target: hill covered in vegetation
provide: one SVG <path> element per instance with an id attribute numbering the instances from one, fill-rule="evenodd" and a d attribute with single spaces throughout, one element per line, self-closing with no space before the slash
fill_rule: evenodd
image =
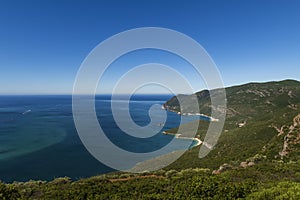
<path id="1" fill-rule="evenodd" d="M 286 81 L 261 83 L 251 83 L 243 85 L 226 88 L 227 99 L 226 120 L 223 131 L 215 148 L 211 151 L 209 155 L 202 159 L 197 159 L 198 148 L 194 148 L 188 152 L 180 159 L 172 165 L 175 169 L 189 167 L 200 167 L 217 168 L 224 164 L 236 166 L 251 162 L 250 166 L 262 160 L 287 162 L 290 161 L 297 161 L 300 155 L 300 114 L 300 82 L 292 80 L 284 80 Z M 210 103 L 210 93 L 217 94 L 216 91 L 209 92 L 205 91 L 201 91 L 191 96 L 186 95 L 172 98 L 164 104 L 165 108 L 171 111 L 180 112 L 180 107 L 177 98 L 185 98 L 184 102 L 188 102 L 189 98 L 198 98 L 200 109 L 204 114 L 209 115 L 211 110 Z M 204 121 L 200 121 L 197 134 L 202 139 L 204 138 L 209 122 Z M 166 131 L 169 133 L 176 133 L 177 128 Z M 186 123 L 187 128 L 192 125 Z"/>

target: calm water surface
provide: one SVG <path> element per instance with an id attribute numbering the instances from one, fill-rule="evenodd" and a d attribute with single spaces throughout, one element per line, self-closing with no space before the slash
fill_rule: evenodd
<path id="1" fill-rule="evenodd" d="M 0 180 L 7 182 L 18 181 L 26 181 L 31 179 L 40 180 L 50 180 L 56 177 L 67 176 L 74 179 L 106 173 L 112 170 L 95 159 L 89 154 L 81 142 L 75 128 L 72 115 L 72 103 L 71 96 L 0 96 Z M 126 150 L 134 152 L 147 152 L 155 150 L 164 146 L 172 140 L 173 136 L 161 134 L 161 132 L 167 129 L 178 126 L 180 122 L 180 116 L 174 113 L 167 112 L 167 120 L 160 132 L 152 137 L 145 139 L 134 138 L 126 134 L 119 128 L 115 122 L 111 112 L 111 102 L 109 96 L 101 95 L 103 96 L 97 96 L 95 105 L 99 122 L 109 139 L 115 144 Z M 172 96 L 166 95 L 139 95 L 132 98 L 130 103 L 129 110 L 133 119 L 138 125 L 143 126 L 147 125 L 151 121 L 148 112 L 149 108 L 154 104 L 162 104 Z M 167 150 L 170 152 L 175 150 L 182 149 L 185 145 L 187 141 L 178 139 L 176 145 Z M 120 98 L 117 105 L 117 109 L 128 109 L 125 102 Z M 195 117 L 184 117 L 184 123 L 195 119 Z M 161 111 L 157 111 L 158 118 Z"/>

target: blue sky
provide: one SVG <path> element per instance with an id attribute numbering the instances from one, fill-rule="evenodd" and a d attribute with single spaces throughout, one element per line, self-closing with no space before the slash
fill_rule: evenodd
<path id="1" fill-rule="evenodd" d="M 115 34 L 129 29 L 143 27 L 161 27 L 173 29 L 181 32 L 191 37 L 201 44 L 211 56 L 218 67 L 226 86 L 255 81 L 263 81 L 289 79 L 300 79 L 300 1 L 294 0 L 286 1 L 282 0 L 262 1 L 249 0 L 241 1 L 237 0 L 177 1 L 72 1 L 3 0 L 0 3 L 0 94 L 71 94 L 76 74 L 83 60 L 97 44 Z M 118 71 L 116 67 L 105 80 L 112 80 L 117 77 Z M 154 61 L 168 59 L 164 54 L 160 54 L 156 57 L 152 55 Z M 108 93 L 113 80 L 109 82 L 100 92 Z M 188 74 L 194 74 L 186 65 L 184 71 Z M 197 79 L 191 76 L 191 81 L 197 85 Z M 174 67 L 178 68 L 183 67 L 179 61 Z M 204 88 L 203 84 L 199 83 L 197 90 Z M 141 61 L 150 62 L 151 58 Z M 142 92 L 153 92 L 149 89 Z M 134 55 L 131 59 L 134 63 Z M 127 60 L 127 64 L 131 62 Z"/>

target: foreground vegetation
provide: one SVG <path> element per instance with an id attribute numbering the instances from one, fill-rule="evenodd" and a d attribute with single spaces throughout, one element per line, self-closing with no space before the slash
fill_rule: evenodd
<path id="1" fill-rule="evenodd" d="M 23 183 L 16 183 L 8 184 L 0 183 L 0 199 L 237 199 L 241 198 L 252 199 L 300 199 L 300 174 L 299 163 L 293 162 L 289 163 L 261 163 L 252 167 L 231 169 L 220 174 L 212 174 L 211 170 L 198 168 L 192 169 L 187 169 L 178 171 L 174 170 L 161 170 L 154 173 L 132 174 L 126 174 L 122 173 L 103 175 L 90 178 L 73 181 L 68 178 L 59 178 L 50 182 L 36 181 L 31 181 Z"/>

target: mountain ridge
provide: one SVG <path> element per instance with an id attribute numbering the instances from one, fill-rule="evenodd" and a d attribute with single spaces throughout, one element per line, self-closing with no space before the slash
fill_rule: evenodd
<path id="1" fill-rule="evenodd" d="M 197 159 L 197 155 L 198 147 L 189 151 L 171 166 L 177 169 L 181 168 L 177 166 L 188 167 L 205 167 L 217 169 L 224 164 L 232 163 L 236 166 L 248 159 L 257 155 L 261 157 L 265 156 L 268 161 L 281 160 L 286 162 L 298 159 L 300 155 L 300 144 L 299 125 L 295 123 L 300 112 L 300 82 L 295 80 L 287 79 L 288 80 L 266 82 L 262 83 L 251 83 L 225 88 L 227 104 L 226 113 L 226 119 L 223 131 L 216 146 L 206 158 L 201 159 Z M 203 90 L 189 96 L 174 96 L 164 104 L 164 108 L 170 111 L 179 113 L 188 112 L 192 112 L 193 107 L 189 105 L 189 98 L 198 98 L 199 108 L 201 113 L 209 116 L 212 108 L 210 104 L 210 95 L 218 95 L 218 89 L 213 91 Z M 201 140 L 204 139 L 209 123 L 201 120 L 197 133 Z M 184 98 L 181 101 L 185 103 L 183 112 L 178 102 L 177 98 Z M 166 131 L 168 133 L 176 133 L 177 127 Z M 190 159 L 194 160 L 192 165 L 186 165 Z M 183 125 L 188 127 L 189 125 Z"/>

